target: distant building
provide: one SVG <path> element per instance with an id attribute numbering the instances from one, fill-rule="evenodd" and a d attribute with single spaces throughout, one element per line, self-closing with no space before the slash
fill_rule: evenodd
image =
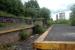
<path id="1" fill-rule="evenodd" d="M 58 14 L 56 14 L 56 19 L 58 22 L 59 17 L 58 19 Z"/>
<path id="2" fill-rule="evenodd" d="M 59 18 L 60 20 L 65 19 L 65 12 L 61 13 L 63 12 L 59 13 Z"/>

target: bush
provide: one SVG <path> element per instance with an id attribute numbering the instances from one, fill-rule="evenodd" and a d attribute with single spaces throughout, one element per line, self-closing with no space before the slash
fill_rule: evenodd
<path id="1" fill-rule="evenodd" d="M 25 40 L 29 35 L 29 33 L 22 31 L 21 31 L 20 35 L 20 39 L 23 40 Z"/>
<path id="2" fill-rule="evenodd" d="M 0 9 L 0 16 L 9 17 L 17 17 L 15 15 L 8 13 L 4 11 L 1 11 Z"/>
<path id="3" fill-rule="evenodd" d="M 33 29 L 33 34 L 42 34 L 45 30 L 42 26 L 36 25 Z"/>
<path id="4" fill-rule="evenodd" d="M 72 19 L 71 21 L 71 25 L 74 26 L 75 26 L 75 19 Z"/>
<path id="5" fill-rule="evenodd" d="M 7 27 L 15 25 L 14 23 L 4 23 L 0 22 L 0 27 Z"/>
<path id="6" fill-rule="evenodd" d="M 54 23 L 61 24 L 69 24 L 71 22 L 68 20 L 63 19 L 63 20 L 54 21 L 56 22 Z"/>
<path id="7" fill-rule="evenodd" d="M 53 23 L 53 21 L 49 21 L 51 20 L 47 21 L 48 27 L 50 27 Z"/>
<path id="8" fill-rule="evenodd" d="M 47 20 L 47 26 L 50 27 L 53 23 L 53 19 L 51 18 Z"/>
<path id="9" fill-rule="evenodd" d="M 7 25 L 3 23 L 0 23 L 0 27 L 3 27 Z"/>

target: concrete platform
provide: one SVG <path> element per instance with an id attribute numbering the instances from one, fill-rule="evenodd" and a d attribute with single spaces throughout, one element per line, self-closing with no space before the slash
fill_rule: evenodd
<path id="1" fill-rule="evenodd" d="M 44 40 L 47 41 L 75 41 L 75 26 L 71 26 L 63 24 L 57 24 L 56 26 L 55 24 L 51 31 L 48 32 L 48 34 Z"/>
<path id="2" fill-rule="evenodd" d="M 51 27 L 37 39 L 33 44 L 33 46 L 34 50 L 75 50 L 75 26 L 73 26 L 62 24 L 56 24 Z"/>

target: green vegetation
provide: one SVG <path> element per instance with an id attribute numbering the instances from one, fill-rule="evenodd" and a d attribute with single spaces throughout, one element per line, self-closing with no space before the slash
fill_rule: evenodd
<path id="1" fill-rule="evenodd" d="M 74 26 L 75 26 L 75 19 L 71 19 L 71 25 Z"/>
<path id="2" fill-rule="evenodd" d="M 50 17 L 50 12 L 51 14 L 50 10 L 44 7 L 45 8 L 41 8 L 39 12 L 39 17 L 46 18 L 44 19 L 49 19 Z"/>
<path id="3" fill-rule="evenodd" d="M 74 26 L 75 26 L 75 6 L 74 4 L 71 8 L 72 14 L 71 12 L 70 17 L 71 25 Z"/>
<path id="4" fill-rule="evenodd" d="M 44 23 L 48 25 L 51 25 L 52 20 L 51 22 L 52 18 L 51 20 L 50 17 L 51 13 L 50 10 L 44 7 L 45 8 L 41 8 L 39 12 L 39 17 L 44 18 Z"/>
<path id="5" fill-rule="evenodd" d="M 16 16 L 16 17 L 21 17 L 24 16 L 24 17 L 31 17 L 31 18 L 40 18 L 40 17 L 48 19 L 50 17 L 50 12 L 49 9 L 46 8 L 44 7 L 44 8 L 40 8 L 39 4 L 38 3 L 36 0 L 30 0 L 31 1 L 25 2 L 25 4 L 24 5 L 22 4 L 21 0 L 0 0 L 0 10 L 3 11 L 3 12 L 0 12 L 0 16 L 4 16 L 5 15 L 5 16 L 13 16 L 14 15 L 14 16 Z M 13 14 L 13 15 L 10 15 Z M 4 12 L 5 12 L 5 13 Z M 8 15 L 7 15 L 8 14 Z"/>
<path id="6" fill-rule="evenodd" d="M 0 0 L 0 16 L 5 16 L 12 17 L 16 17 L 20 18 L 18 17 L 24 18 L 29 17 L 33 19 L 33 21 L 38 18 L 44 18 L 44 23 L 48 25 L 46 26 L 50 26 L 52 24 L 52 20 L 50 18 L 51 13 L 49 9 L 44 7 L 42 8 L 41 9 L 37 1 L 38 0 L 29 0 L 29 1 L 24 3 L 24 6 L 21 1 L 22 0 Z M 43 32 L 43 28 L 40 26 L 36 26 L 34 27 L 39 27 L 34 30 L 38 29 L 37 30 L 37 31 L 34 32 L 41 33 Z M 0 27 L 7 25 L 5 24 L 4 24 L 0 23 Z M 25 36 L 27 35 L 23 32 L 21 33 L 25 35 L 20 35 L 23 36 L 22 38 L 24 38 L 24 36 Z"/>
<path id="7" fill-rule="evenodd" d="M 20 35 L 20 40 L 25 40 L 29 35 L 30 34 L 25 31 L 21 31 L 19 35 Z"/>
<path id="8" fill-rule="evenodd" d="M 44 21 L 48 26 L 49 24 L 50 23 L 46 21 L 50 21 L 50 17 L 51 13 L 49 9 L 44 7 L 45 8 L 40 8 L 39 4 L 38 4 L 37 0 L 29 0 L 29 1 L 24 3 L 24 6 L 21 1 L 22 0 L 0 0 L 0 16 L 14 17 L 16 17 L 20 18 L 18 17 L 23 18 L 29 17 L 32 18 L 34 20 L 38 18 L 44 18 L 45 20 Z"/>
<path id="9" fill-rule="evenodd" d="M 23 14 L 23 3 L 22 5 L 21 0 L 0 0 L 0 10 L 5 11 L 9 13 L 13 14 L 17 16 L 19 16 Z"/>
<path id="10" fill-rule="evenodd" d="M 43 34 L 41 33 L 45 32 L 45 28 L 41 27 L 43 26 L 36 25 L 33 29 L 33 34 Z"/>
<path id="11" fill-rule="evenodd" d="M 17 17 L 14 15 L 4 11 L 0 11 L 0 16 L 9 17 Z"/>
<path id="12" fill-rule="evenodd" d="M 0 27 L 5 27 L 14 26 L 16 24 L 14 23 L 4 23 L 0 22 Z"/>
<path id="13" fill-rule="evenodd" d="M 25 2 L 24 6 L 25 12 L 25 16 L 32 16 L 32 19 L 34 17 L 38 17 L 39 9 L 40 9 L 39 5 L 36 0 L 31 0 L 27 2 Z"/>
<path id="14" fill-rule="evenodd" d="M 0 0 L 0 10 L 6 12 L 7 13 L 14 14 L 16 16 L 25 16 L 26 17 L 31 16 L 32 17 L 37 15 L 35 14 L 39 14 L 37 12 L 39 8 L 40 10 L 39 3 L 38 5 L 37 1 L 31 0 L 27 2 L 25 2 L 24 6 L 21 1 L 22 0 Z"/>
<path id="15" fill-rule="evenodd" d="M 60 24 L 70 24 L 70 20 L 62 19 L 64 20 L 61 20 L 55 21 L 55 23 Z"/>
<path id="16" fill-rule="evenodd" d="M 47 21 L 48 27 L 50 27 L 54 22 L 52 18 L 49 18 L 51 19 Z"/>
<path id="17" fill-rule="evenodd" d="M 6 25 L 7 24 L 1 23 L 0 22 L 0 27 L 5 27 Z"/>

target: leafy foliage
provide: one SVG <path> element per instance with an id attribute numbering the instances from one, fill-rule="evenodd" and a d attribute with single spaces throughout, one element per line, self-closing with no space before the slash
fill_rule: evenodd
<path id="1" fill-rule="evenodd" d="M 49 9 L 45 8 L 41 8 L 40 10 L 39 17 L 41 17 L 45 19 L 44 22 L 47 26 L 51 25 L 51 21 L 49 24 L 50 19 L 50 15 L 51 11 L 50 13 Z"/>
<path id="2" fill-rule="evenodd" d="M 51 17 L 50 20 L 47 21 L 49 28 L 53 23 L 53 19 Z"/>
<path id="3" fill-rule="evenodd" d="M 70 15 L 71 25 L 75 26 L 75 6 L 74 4 L 71 8 L 72 13 Z"/>
<path id="4" fill-rule="evenodd" d="M 21 1 L 22 0 L 0 0 L 0 10 L 6 12 L 6 15 L 8 12 L 8 14 L 12 14 L 17 17 L 30 17 L 34 20 L 33 21 L 37 19 L 35 18 L 44 18 L 45 20 L 44 19 L 45 24 L 48 24 L 47 21 L 50 20 L 50 13 L 52 13 L 48 10 L 50 9 L 48 9 L 44 7 L 45 8 L 40 8 L 40 7 L 37 1 L 35 0 L 30 0 L 27 2 L 25 2 L 24 6 Z M 2 16 L 2 13 L 1 14 Z M 8 15 L 8 16 L 9 16 L 10 15 Z"/>
<path id="5" fill-rule="evenodd" d="M 22 31 L 21 30 L 20 36 L 21 40 L 25 40 L 29 35 L 29 33 Z"/>
<path id="6" fill-rule="evenodd" d="M 68 20 L 62 19 L 64 20 L 59 20 L 55 22 L 58 24 L 70 24 L 70 21 Z"/>
<path id="7" fill-rule="evenodd" d="M 39 8 L 39 5 L 36 0 L 31 0 L 25 3 L 25 7 L 27 8 L 31 7 L 29 8 Z"/>
<path id="8" fill-rule="evenodd" d="M 8 13 L 4 11 L 0 11 L 0 16 L 9 17 L 16 17 L 16 16 L 10 13 Z"/>
<path id="9" fill-rule="evenodd" d="M 18 15 L 22 15 L 24 13 L 23 10 L 24 12 L 23 7 L 23 3 L 22 5 L 21 0 L 0 0 L 0 10 L 6 11 L 10 13 L 14 14 L 18 16 Z"/>
<path id="10" fill-rule="evenodd" d="M 26 17 L 31 16 L 33 18 L 39 18 L 37 17 L 41 18 L 39 17 L 48 18 L 49 18 L 50 14 L 50 11 L 46 8 L 40 8 L 40 7 L 37 1 L 35 0 L 30 0 L 27 2 L 25 2 L 24 6 L 21 1 L 22 0 L 0 0 L 0 10 L 5 11 L 5 12 L 13 14 L 17 16 L 28 16 Z"/>
<path id="11" fill-rule="evenodd" d="M 7 26 L 3 23 L 0 23 L 0 27 L 2 27 Z"/>
<path id="12" fill-rule="evenodd" d="M 39 16 L 40 14 L 40 17 L 44 17 L 45 19 L 49 19 L 50 17 L 50 13 L 49 9 L 48 9 L 44 7 L 45 8 L 41 8 L 39 14 L 40 12 Z"/>
<path id="13" fill-rule="evenodd" d="M 41 34 L 46 30 L 44 28 L 38 25 L 36 25 L 33 29 L 33 34 Z"/>
<path id="14" fill-rule="evenodd" d="M 24 5 L 25 11 L 25 16 L 30 16 L 35 17 L 33 16 L 37 17 L 38 13 L 40 8 L 39 5 L 36 0 L 31 0 L 27 2 L 26 1 Z"/>

